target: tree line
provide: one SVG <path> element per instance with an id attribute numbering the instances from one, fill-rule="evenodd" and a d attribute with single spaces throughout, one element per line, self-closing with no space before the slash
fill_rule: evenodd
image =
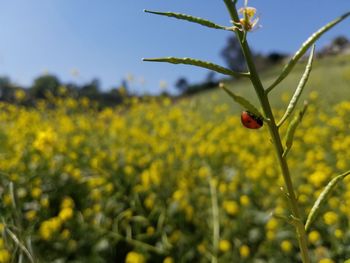
<path id="1" fill-rule="evenodd" d="M 94 79 L 84 84 L 68 83 L 62 83 L 56 75 L 46 74 L 36 78 L 30 87 L 26 88 L 21 87 L 18 85 L 13 83 L 8 77 L 4 76 L 0 77 L 0 101 L 4 101 L 12 103 L 14 102 L 29 106 L 35 104 L 37 100 L 47 99 L 53 97 L 70 97 L 78 99 L 81 98 L 88 98 L 97 102 L 102 106 L 113 106 L 122 103 L 124 99 L 132 95 L 128 90 L 127 82 L 123 81 L 118 87 L 114 87 L 107 91 L 102 91 L 99 79 Z"/>

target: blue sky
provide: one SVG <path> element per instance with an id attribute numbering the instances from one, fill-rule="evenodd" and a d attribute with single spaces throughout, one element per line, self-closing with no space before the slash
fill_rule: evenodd
<path id="1" fill-rule="evenodd" d="M 229 25 L 229 18 L 222 0 L 178 0 L 174 1 L 164 0 L 63 0 L 0 0 L 0 75 L 6 75 L 19 84 L 29 86 L 33 79 L 44 72 L 55 74 L 63 81 L 87 82 L 96 77 L 100 79 L 104 89 L 119 85 L 122 78 L 133 76 L 131 85 L 134 90 L 155 92 L 159 90 L 159 83 L 164 80 L 171 88 L 179 76 L 187 77 L 190 82 L 196 82 L 205 78 L 208 71 L 185 66 L 141 62 L 142 57 L 178 56 L 182 57 L 189 56 L 213 61 L 223 65 L 220 51 L 230 33 L 205 28 L 173 19 L 142 13 L 143 9 L 180 12 L 207 18 L 224 25 Z M 263 52 L 278 51 L 290 53 L 297 50 L 301 44 L 313 32 L 323 25 L 340 15 L 350 10 L 350 0 L 250 0 L 249 5 L 257 8 L 262 28 L 253 33 L 249 37 L 250 44 L 255 51 Z M 319 47 L 329 43 L 331 39 L 340 34 L 350 38 L 350 19 L 348 19 L 324 36 L 318 43 Z M 80 74 L 72 74 L 72 70 Z"/>

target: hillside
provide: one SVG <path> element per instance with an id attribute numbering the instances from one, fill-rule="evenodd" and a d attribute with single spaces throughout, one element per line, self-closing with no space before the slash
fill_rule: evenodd
<path id="1" fill-rule="evenodd" d="M 311 91 L 315 99 L 317 96 L 317 104 L 323 107 L 329 105 L 333 105 L 341 101 L 350 100 L 350 55 L 344 55 L 335 57 L 315 58 L 313 68 L 308 82 L 305 88 L 300 102 L 309 97 Z M 294 70 L 284 81 L 271 92 L 271 103 L 274 108 L 281 108 L 288 103 L 290 97 L 293 93 L 303 73 L 305 67 L 305 63 L 299 63 Z M 205 92 L 191 98 L 192 102 L 197 104 L 198 108 L 204 110 L 210 108 L 208 104 L 215 104 L 219 105 L 232 100 L 222 91 L 218 89 Z M 230 88 L 238 94 L 243 95 L 253 101 L 257 102 L 253 88 L 248 80 L 241 80 L 237 81 L 228 81 L 227 83 Z M 261 74 L 262 83 L 267 87 L 276 78 L 283 67 L 283 64 Z M 231 103 L 233 111 L 240 107 Z M 208 98 L 214 95 L 214 101 Z"/>

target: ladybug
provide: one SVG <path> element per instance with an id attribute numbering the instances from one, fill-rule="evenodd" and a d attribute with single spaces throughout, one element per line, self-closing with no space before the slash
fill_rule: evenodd
<path id="1" fill-rule="evenodd" d="M 258 129 L 262 127 L 263 126 L 263 122 L 262 118 L 259 117 L 248 111 L 243 111 L 241 115 L 241 121 L 244 127 L 251 129 Z"/>

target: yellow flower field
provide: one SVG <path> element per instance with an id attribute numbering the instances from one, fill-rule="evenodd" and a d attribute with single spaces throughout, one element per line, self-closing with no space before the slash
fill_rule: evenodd
<path id="1" fill-rule="evenodd" d="M 132 99 L 126 107 L 99 109 L 89 100 L 56 99 L 55 106 L 41 101 L 36 109 L 0 103 L 0 162 L 1 180 L 0 229 L 3 234 L 0 240 L 0 263 L 11 262 L 22 255 L 26 261 L 31 256 L 35 262 L 123 262 L 132 263 L 155 262 L 211 262 L 213 255 L 221 262 L 298 262 L 298 250 L 292 226 L 279 217 L 289 215 L 283 184 L 265 128 L 253 131 L 241 127 L 239 113 L 233 115 L 228 104 L 214 104 L 209 97 L 206 112 L 210 112 L 210 118 L 188 99 L 172 102 L 168 99 L 143 101 Z M 288 160 L 297 189 L 298 200 L 304 211 L 308 211 L 320 192 L 330 179 L 350 168 L 350 102 L 342 102 L 325 111 L 312 102 L 298 132 Z M 312 256 L 316 262 L 343 262 L 350 257 L 350 180 L 346 179 L 335 191 L 308 234 Z"/>

